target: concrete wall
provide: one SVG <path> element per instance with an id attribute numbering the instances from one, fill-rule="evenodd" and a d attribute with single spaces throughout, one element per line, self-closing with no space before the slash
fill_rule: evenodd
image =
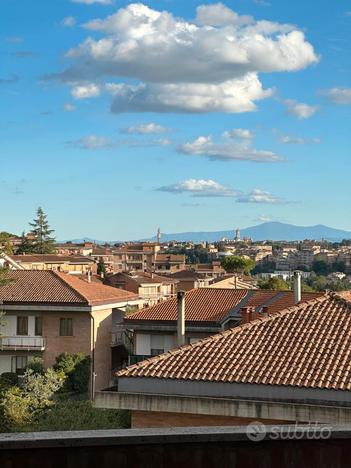
<path id="1" fill-rule="evenodd" d="M 215 397 L 243 398 L 279 400 L 286 401 L 326 402 L 351 405 L 351 391 L 285 386 L 235 383 L 225 382 L 218 382 L 159 378 L 119 377 L 119 390 L 123 392 L 129 392 L 145 394 L 181 395 L 185 396 Z"/>
<path id="2" fill-rule="evenodd" d="M 229 416 L 237 418 L 245 418 L 257 420 L 271 420 L 344 424 L 351 423 L 351 406 L 329 406 L 325 404 L 314 404 L 259 400 L 198 397 L 188 397 L 177 395 L 171 395 L 126 393 L 120 392 L 98 392 L 95 397 L 95 406 L 100 408 L 119 409 L 126 409 L 138 411 L 174 413 L 220 416 Z"/>
<path id="3" fill-rule="evenodd" d="M 309 429 L 302 430 L 300 439 L 289 439 L 284 435 L 289 433 L 290 428 L 286 426 L 276 427 L 282 435 L 277 439 L 272 439 L 273 429 L 267 425 L 265 438 L 260 442 L 249 440 L 245 428 L 239 427 L 150 429 L 37 433 L 0 435 L 0 466 L 8 468 L 36 468 L 40 467 L 51 468 L 133 468 L 220 468 L 349 468 L 351 458 L 351 427 L 332 427 L 326 439 L 308 439 Z"/>

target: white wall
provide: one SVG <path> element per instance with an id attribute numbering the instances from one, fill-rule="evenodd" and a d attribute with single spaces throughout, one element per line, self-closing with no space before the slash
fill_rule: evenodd
<path id="1" fill-rule="evenodd" d="M 5 326 L 1 328 L 1 334 L 4 336 L 16 336 L 17 326 L 17 316 L 15 315 L 10 315 L 6 314 L 3 318 L 3 323 L 4 321 Z M 35 316 L 28 316 L 28 336 L 35 336 Z"/>
<path id="2" fill-rule="evenodd" d="M 136 355 L 148 355 L 150 354 L 151 344 L 150 334 L 135 333 L 135 338 L 136 344 L 135 351 Z"/>
<path id="3" fill-rule="evenodd" d="M 5 372 L 11 372 L 11 359 L 12 357 L 8 355 L 1 355 L 0 353 L 0 375 Z"/>
<path id="4" fill-rule="evenodd" d="M 164 335 L 158 334 L 151 335 L 151 334 L 140 333 L 136 332 L 135 337 L 136 346 L 135 349 L 135 355 L 151 355 L 151 347 L 159 349 L 163 348 L 165 352 L 170 351 L 168 350 L 175 348 L 176 344 L 175 336 L 168 334 Z M 155 343 L 152 347 L 151 344 L 151 336 L 156 337 L 152 341 Z"/>

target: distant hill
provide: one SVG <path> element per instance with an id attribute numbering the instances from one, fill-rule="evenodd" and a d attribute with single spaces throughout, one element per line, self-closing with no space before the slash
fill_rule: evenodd
<path id="1" fill-rule="evenodd" d="M 241 230 L 241 238 L 246 237 L 250 237 L 255 241 L 270 240 L 275 241 L 284 240 L 289 241 L 309 239 L 320 240 L 324 239 L 330 241 L 340 241 L 343 239 L 351 239 L 351 232 L 332 228 L 324 225 L 306 226 L 299 226 L 277 222 L 268 222 L 247 228 Z M 197 242 L 206 241 L 211 242 L 218 241 L 224 238 L 232 239 L 234 236 L 234 229 L 225 231 L 203 232 L 164 233 L 162 233 L 162 241 L 192 241 Z M 153 238 L 149 240 L 155 240 L 155 236 Z"/>
<path id="2" fill-rule="evenodd" d="M 277 222 L 267 222 L 241 230 L 241 238 L 246 237 L 250 237 L 255 241 L 269 240 L 276 241 L 289 241 L 309 239 L 320 240 L 324 239 L 329 241 L 336 242 L 346 239 L 351 239 L 351 232 L 332 228 L 324 225 L 306 226 L 299 226 Z M 162 233 L 161 239 L 163 242 L 172 241 L 187 241 L 200 242 L 204 241 L 211 242 L 219 241 L 223 238 L 233 239 L 234 235 L 234 228 L 233 230 L 205 232 Z M 101 245 L 106 243 L 111 244 L 119 243 L 124 241 L 114 241 L 100 240 L 89 238 L 83 238 L 79 239 L 69 239 L 72 243 L 93 242 Z M 156 241 L 156 236 L 148 239 L 140 239 L 144 241 Z"/>

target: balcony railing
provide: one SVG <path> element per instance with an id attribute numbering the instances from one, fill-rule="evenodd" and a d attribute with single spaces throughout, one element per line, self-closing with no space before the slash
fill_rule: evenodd
<path id="1" fill-rule="evenodd" d="M 112 347 L 119 346 L 123 346 L 127 349 L 128 353 L 131 353 L 133 349 L 133 341 L 132 334 L 120 326 L 115 326 L 113 331 L 111 335 L 111 345 Z"/>
<path id="2" fill-rule="evenodd" d="M 30 350 L 45 351 L 45 338 L 41 337 L 16 336 L 15 336 L 4 336 L 0 338 L 0 350 Z"/>

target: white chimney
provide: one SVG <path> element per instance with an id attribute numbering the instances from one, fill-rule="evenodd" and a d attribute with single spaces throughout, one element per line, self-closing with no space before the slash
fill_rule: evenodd
<path id="1" fill-rule="evenodd" d="M 88 283 L 91 283 L 91 272 L 89 269 L 87 274 L 88 276 Z"/>
<path id="2" fill-rule="evenodd" d="M 293 277 L 293 283 L 294 299 L 294 303 L 297 304 L 301 301 L 301 274 L 299 271 L 295 271 Z"/>
<path id="3" fill-rule="evenodd" d="M 185 292 L 180 290 L 177 294 L 177 342 L 178 346 L 181 346 L 185 344 Z"/>

